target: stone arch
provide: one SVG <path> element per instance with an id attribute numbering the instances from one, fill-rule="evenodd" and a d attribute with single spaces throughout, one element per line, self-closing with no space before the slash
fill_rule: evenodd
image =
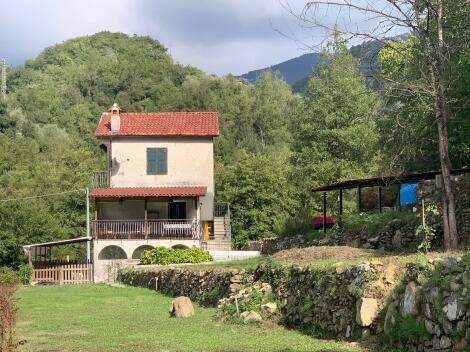
<path id="1" fill-rule="evenodd" d="M 175 249 L 189 249 L 189 247 L 183 244 L 177 244 L 175 245 L 174 245 L 170 248 Z"/>
<path id="2" fill-rule="evenodd" d="M 142 251 L 153 249 L 154 247 L 150 245 L 142 245 L 138 247 L 133 251 L 131 258 L 134 259 L 140 259 L 141 255 L 144 252 Z"/>
<path id="3" fill-rule="evenodd" d="M 100 252 L 98 256 L 99 261 L 100 260 L 104 260 L 123 259 L 127 259 L 127 256 L 125 251 L 121 247 L 114 245 L 111 245 L 104 247 Z"/>

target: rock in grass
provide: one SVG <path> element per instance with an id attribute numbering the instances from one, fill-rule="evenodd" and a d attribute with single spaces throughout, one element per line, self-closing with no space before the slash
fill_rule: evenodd
<path id="1" fill-rule="evenodd" d="M 277 310 L 277 304 L 273 302 L 268 302 L 270 303 L 263 304 L 261 305 L 261 309 L 266 312 L 272 314 Z"/>
<path id="2" fill-rule="evenodd" d="M 189 297 L 183 296 L 179 296 L 172 301 L 172 306 L 170 310 L 170 315 L 174 317 L 188 317 L 194 315 L 194 308 L 191 301 Z"/>
<path id="3" fill-rule="evenodd" d="M 241 315 L 244 319 L 244 323 L 257 322 L 263 321 L 262 320 L 262 318 L 260 314 L 254 311 L 246 311 L 242 313 L 241 314 Z"/>
<path id="4" fill-rule="evenodd" d="M 373 321 L 377 316 L 379 309 L 378 303 L 377 299 L 371 298 L 361 298 L 357 301 L 356 308 L 356 322 L 361 326 L 366 327 L 372 324 Z"/>

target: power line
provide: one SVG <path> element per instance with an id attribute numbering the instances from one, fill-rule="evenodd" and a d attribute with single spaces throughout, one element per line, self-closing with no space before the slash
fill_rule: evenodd
<path id="1" fill-rule="evenodd" d="M 84 189 L 77 189 L 73 190 L 67 191 L 62 192 L 39 195 L 24 197 L 17 198 L 7 199 L 0 200 L 1 204 L 2 203 L 13 201 L 25 200 L 41 198 L 56 196 L 62 195 L 65 194 L 80 192 L 84 192 L 86 190 Z"/>

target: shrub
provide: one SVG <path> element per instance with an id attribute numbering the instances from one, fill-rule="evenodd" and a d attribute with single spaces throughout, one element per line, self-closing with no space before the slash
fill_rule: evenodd
<path id="1" fill-rule="evenodd" d="M 9 267 L 0 267 L 0 282 L 5 283 L 10 283 L 16 280 L 20 281 L 21 283 L 25 285 L 29 284 L 32 276 L 32 267 L 23 263 L 16 271 Z"/>
<path id="2" fill-rule="evenodd" d="M 17 276 L 21 282 L 22 284 L 27 285 L 30 283 L 33 272 L 33 268 L 29 265 L 25 264 L 21 264 L 23 265 L 20 265 L 17 272 Z"/>
<path id="3" fill-rule="evenodd" d="M 148 265 L 152 264 L 163 265 L 185 263 L 199 263 L 203 262 L 212 261 L 213 257 L 206 251 L 200 248 L 194 247 L 190 249 L 177 249 L 162 247 L 156 247 L 156 248 L 149 250 L 144 251 L 141 256 L 140 263 L 144 265 Z"/>
<path id="4" fill-rule="evenodd" d="M 0 283 L 11 283 L 17 278 L 17 274 L 12 268 L 4 266 L 0 268 Z"/>
<path id="5" fill-rule="evenodd" d="M 18 287 L 19 281 L 17 277 L 4 276 L 4 278 L 9 279 L 11 278 L 11 281 L 0 282 L 0 350 L 5 352 L 16 351 L 18 346 L 25 341 L 15 342 L 14 339 L 14 328 L 16 320 L 17 312 L 15 293 Z M 10 273 L 15 271 L 10 269 Z"/>

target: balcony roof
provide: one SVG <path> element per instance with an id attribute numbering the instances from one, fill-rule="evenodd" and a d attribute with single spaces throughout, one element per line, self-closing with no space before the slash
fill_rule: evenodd
<path id="1" fill-rule="evenodd" d="M 91 197 L 100 198 L 115 198 L 138 197 L 174 197 L 178 196 L 182 197 L 189 196 L 204 196 L 207 192 L 207 186 L 169 186 L 163 187 L 130 187 L 96 188 L 90 192 Z"/>

